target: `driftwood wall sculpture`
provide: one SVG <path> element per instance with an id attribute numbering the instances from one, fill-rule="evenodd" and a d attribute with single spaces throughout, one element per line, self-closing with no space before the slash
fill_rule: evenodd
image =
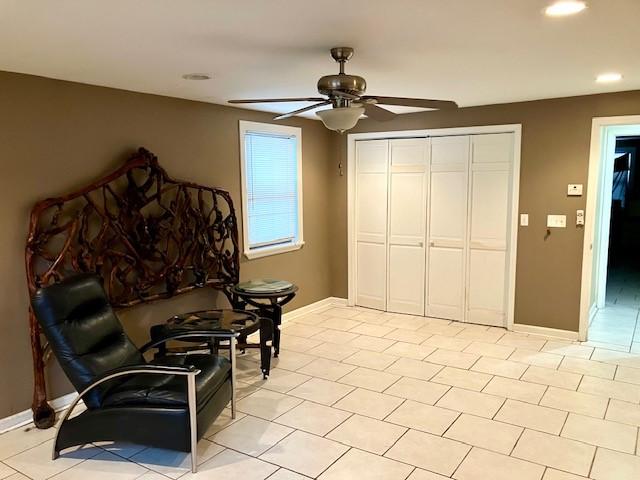
<path id="1" fill-rule="evenodd" d="M 103 278 L 105 288 L 114 307 L 121 308 L 172 296 L 205 286 L 222 290 L 228 295 L 227 287 L 237 283 L 239 276 L 238 234 L 235 211 L 229 193 L 223 190 L 171 179 L 151 152 L 141 148 L 120 169 L 80 190 L 61 197 L 40 201 L 32 208 L 25 255 L 28 286 L 31 295 L 38 288 L 55 282 L 75 273 L 94 272 Z M 33 313 L 28 311 L 34 367 L 34 394 L 32 408 L 35 423 L 40 429 L 53 426 L 55 415 L 47 402 L 44 370 L 50 354 Z"/>

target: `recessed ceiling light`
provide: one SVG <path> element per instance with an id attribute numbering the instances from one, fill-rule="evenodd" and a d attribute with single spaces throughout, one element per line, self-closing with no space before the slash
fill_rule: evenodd
<path id="1" fill-rule="evenodd" d="M 604 73 L 600 74 L 596 77 L 596 81 L 599 83 L 608 83 L 620 81 L 623 78 L 621 74 L 616 72 L 607 72 L 609 73 Z"/>
<path id="2" fill-rule="evenodd" d="M 188 80 L 207 80 L 211 79 L 211 76 L 207 74 L 199 73 L 188 73 L 190 74 L 186 74 L 182 75 L 182 78 Z"/>
<path id="3" fill-rule="evenodd" d="M 560 0 L 562 1 L 557 1 L 552 4 L 545 9 L 545 13 L 547 16 L 558 17 L 571 15 L 579 13 L 587 8 L 587 4 L 583 1 L 569 0 Z"/>

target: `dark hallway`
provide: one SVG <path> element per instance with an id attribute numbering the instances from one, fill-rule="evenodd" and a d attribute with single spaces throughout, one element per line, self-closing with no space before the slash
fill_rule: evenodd
<path id="1" fill-rule="evenodd" d="M 607 285 L 607 303 L 640 307 L 640 175 L 637 155 L 640 150 L 640 137 L 618 137 L 616 144 L 616 155 L 613 179 Z"/>

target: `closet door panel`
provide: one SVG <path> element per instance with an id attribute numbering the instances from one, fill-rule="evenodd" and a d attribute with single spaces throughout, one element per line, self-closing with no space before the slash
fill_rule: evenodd
<path id="1" fill-rule="evenodd" d="M 468 167 L 470 141 L 468 136 L 435 138 L 431 140 L 431 163 L 430 182 L 431 194 L 428 218 L 429 228 L 429 242 L 427 288 L 427 315 L 457 320 L 464 320 L 466 236 L 467 232 Z"/>
<path id="2" fill-rule="evenodd" d="M 495 243 L 504 249 L 507 236 L 509 205 L 509 191 L 510 175 L 508 170 L 501 169 L 494 171 L 473 171 L 472 176 L 472 202 L 471 225 L 471 242 L 485 241 Z"/>
<path id="3" fill-rule="evenodd" d="M 357 272 L 356 287 L 356 305 L 379 309 L 386 309 L 386 275 L 387 253 L 387 209 L 388 141 L 384 140 L 372 140 L 356 142 L 356 265 Z"/>
<path id="4" fill-rule="evenodd" d="M 420 241 L 424 240 L 425 222 L 425 203 L 423 193 L 426 189 L 426 178 L 424 166 L 420 171 L 411 172 L 392 167 L 391 181 L 390 216 L 389 234 L 394 240 L 410 238 Z"/>
<path id="5" fill-rule="evenodd" d="M 475 135 L 472 142 L 471 184 L 468 291 L 467 322 L 502 326 L 506 325 L 507 273 L 507 257 L 509 238 L 512 149 L 513 136 L 508 134 Z"/>
<path id="6" fill-rule="evenodd" d="M 389 245 L 389 270 L 388 274 L 389 286 L 388 311 L 417 315 L 424 315 L 424 247 L 405 245 Z"/>
<path id="7" fill-rule="evenodd" d="M 457 164 L 468 165 L 469 149 L 469 136 L 464 135 L 462 136 L 454 136 L 431 138 L 431 166 L 446 165 L 450 166 Z"/>
<path id="8" fill-rule="evenodd" d="M 465 239 L 467 200 L 467 171 L 432 171 L 431 176 L 431 200 L 430 223 L 430 233 L 431 241 L 443 241 L 456 242 L 462 247 Z"/>
<path id="9" fill-rule="evenodd" d="M 472 150 L 473 164 L 490 163 L 510 164 L 512 160 L 514 138 L 512 133 L 500 133 L 496 134 L 473 135 Z"/>
<path id="10" fill-rule="evenodd" d="M 386 240 L 387 218 L 386 204 L 387 186 L 386 174 L 378 174 L 367 173 L 359 175 L 358 190 L 358 200 L 357 204 L 358 214 L 358 240 L 372 241 L 384 244 Z"/>
<path id="11" fill-rule="evenodd" d="M 503 326 L 505 318 L 504 311 L 506 296 L 505 286 L 506 260 L 505 251 L 480 250 L 472 249 L 469 255 L 469 290 L 468 294 L 469 308 L 467 322 L 499 326 Z"/>
<path id="12" fill-rule="evenodd" d="M 358 265 L 357 272 L 357 305 L 383 310 L 385 309 L 386 283 L 386 246 L 382 244 L 359 242 L 357 252 L 357 261 Z"/>
<path id="13" fill-rule="evenodd" d="M 424 315 L 425 251 L 426 204 L 427 189 L 428 161 L 427 139 L 390 140 L 390 174 L 389 221 L 388 240 L 389 246 L 387 311 L 419 315 Z"/>
<path id="14" fill-rule="evenodd" d="M 425 216 L 426 199 L 423 197 L 426 190 L 426 173 L 424 169 L 420 172 L 394 172 L 392 165 L 390 211 L 389 240 L 388 310 L 393 312 L 420 315 L 424 315 L 425 239 L 424 234 L 426 221 Z"/>
<path id="15" fill-rule="evenodd" d="M 449 248 L 431 247 L 430 252 L 428 278 L 429 288 L 428 293 L 429 297 L 428 316 L 458 320 L 462 320 L 463 310 L 464 260 L 462 248 Z"/>

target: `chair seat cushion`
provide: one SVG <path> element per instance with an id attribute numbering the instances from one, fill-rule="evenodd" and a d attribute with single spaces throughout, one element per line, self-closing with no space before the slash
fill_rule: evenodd
<path id="1" fill-rule="evenodd" d="M 132 406 L 188 407 L 187 386 L 187 376 L 151 374 L 138 374 L 109 389 L 104 397 L 102 407 Z M 230 376 L 231 368 L 230 362 L 226 358 L 205 354 L 192 354 L 183 356 L 168 356 L 155 359 L 150 363 L 164 365 L 192 365 L 202 371 L 196 376 L 196 386 L 197 406 L 198 410 L 207 403 Z"/>

